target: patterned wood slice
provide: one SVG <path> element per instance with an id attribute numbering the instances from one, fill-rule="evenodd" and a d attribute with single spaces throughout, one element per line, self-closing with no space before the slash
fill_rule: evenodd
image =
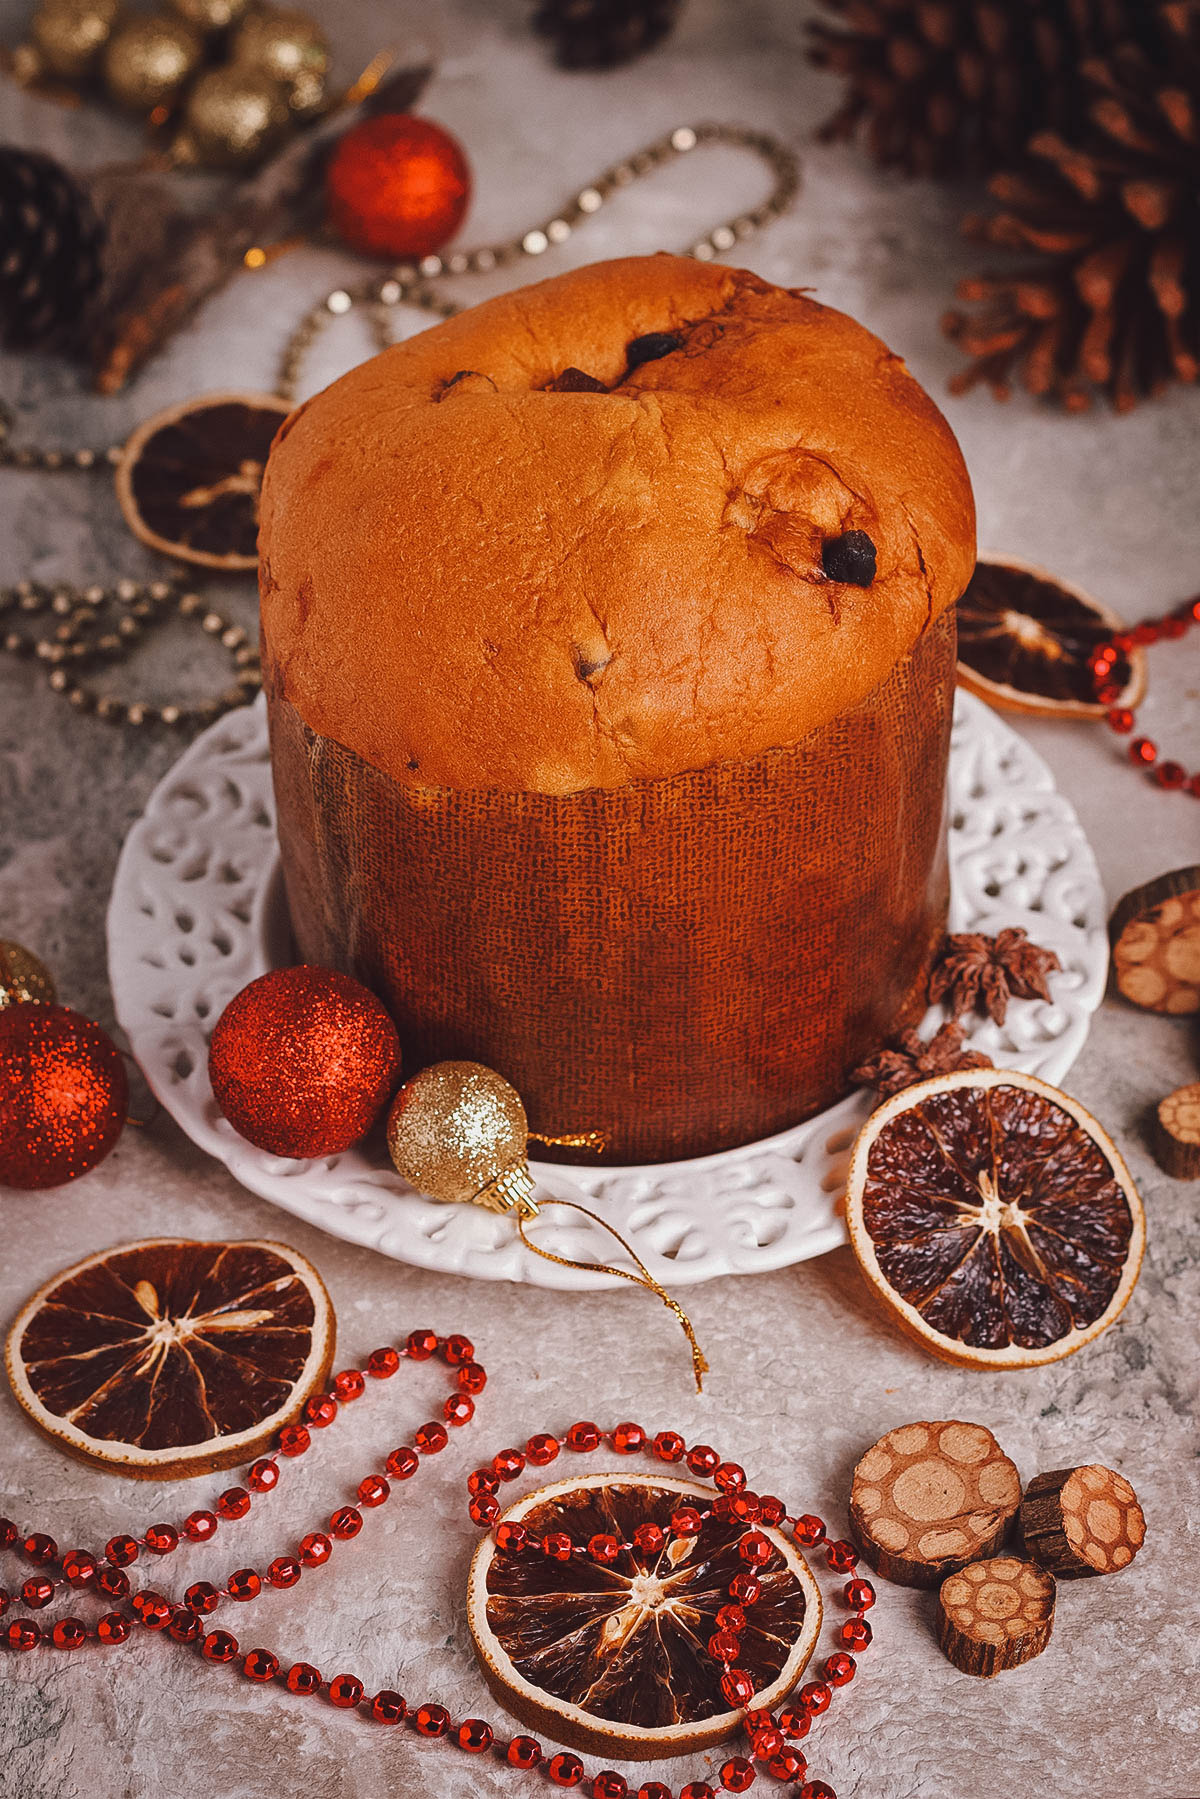
<path id="1" fill-rule="evenodd" d="M 1039 1474 L 1030 1484 L 1021 1507 L 1020 1522 L 1025 1548 L 1041 1565 L 1063 1579 L 1116 1572 L 1131 1563 L 1145 1539 L 1145 1519 L 1131 1484 L 1121 1475 L 1097 1464 Z"/>
<path id="2" fill-rule="evenodd" d="M 887 1579 L 919 1588 L 936 1588 L 948 1574 L 994 1552 L 1003 1543 L 1021 1502 L 1021 1485 L 1017 1469 L 985 1427 L 967 1421 L 920 1421 L 891 1430 L 866 1453 L 854 1472 L 850 1504 L 851 1534 L 870 1565 Z"/>
<path id="3" fill-rule="evenodd" d="M 1120 993 L 1138 1007 L 1175 1015 L 1200 1012 L 1200 867 L 1192 866 L 1167 873 L 1125 895 L 1114 910 L 1109 927 L 1114 973 Z"/>
<path id="4" fill-rule="evenodd" d="M 1160 1166 L 1169 1174 L 1178 1179 L 1194 1179 L 1200 1177 L 1200 1081 L 1182 1086 L 1164 1098 L 1157 1107 L 1150 1134 L 1152 1151 Z"/>
<path id="5" fill-rule="evenodd" d="M 1051 1636 L 1055 1599 L 1055 1578 L 1044 1568 L 1011 1555 L 978 1562 L 947 1578 L 940 1588 L 937 1619 L 938 1642 L 947 1656 L 962 1672 L 987 1677 L 1030 1660 L 1045 1649 Z"/>

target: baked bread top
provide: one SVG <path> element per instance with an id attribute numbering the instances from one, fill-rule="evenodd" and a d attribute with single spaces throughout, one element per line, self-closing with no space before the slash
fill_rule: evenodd
<path id="1" fill-rule="evenodd" d="M 946 421 L 894 354 L 849 317 L 743 271 L 662 255 L 598 263 L 492 299 L 365 362 L 299 408 L 280 428 L 263 481 L 260 542 L 263 651 L 274 680 L 307 724 L 405 784 L 562 793 L 653 779 L 791 744 L 861 702 L 967 584 L 974 562 L 974 508 L 964 461 Z"/>

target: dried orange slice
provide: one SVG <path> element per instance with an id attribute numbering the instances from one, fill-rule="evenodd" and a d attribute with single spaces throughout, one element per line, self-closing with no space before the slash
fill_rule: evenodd
<path id="1" fill-rule="evenodd" d="M 706 1648 L 734 1576 L 746 1568 L 737 1548 L 748 1527 L 732 1521 L 708 1520 L 699 1538 L 674 1539 L 658 1554 L 626 1549 L 607 1567 L 586 1556 L 554 1561 L 537 1552 L 505 1553 L 489 1535 L 476 1551 L 469 1578 L 468 1621 L 484 1677 L 496 1698 L 527 1726 L 582 1752 L 640 1761 L 679 1754 L 725 1741 L 739 1729 L 744 1712 L 730 1709 L 720 1687 L 722 1668 Z M 681 1502 L 712 1501 L 712 1489 L 674 1476 L 602 1473 L 559 1481 L 538 1490 L 505 1511 L 500 1522 L 520 1523 L 537 1537 L 561 1532 L 581 1546 L 597 1535 L 612 1535 L 626 1545 L 643 1523 L 666 1527 Z M 799 1680 L 820 1632 L 821 1604 L 816 1581 L 796 1546 L 775 1530 L 756 1524 L 775 1552 L 758 1573 L 764 1592 L 749 1610 L 737 1661 L 758 1683 L 749 1707 L 768 1707 L 780 1701 Z"/>
<path id="2" fill-rule="evenodd" d="M 335 1318 L 317 1270 L 292 1248 L 272 1242 L 158 1239 L 120 1246 L 89 1258 L 53 1277 L 26 1303 L 8 1334 L 5 1364 L 16 1398 L 33 1420 L 65 1449 L 90 1461 L 134 1477 L 171 1478 L 207 1472 L 253 1458 L 327 1379 L 335 1347 Z"/>
<path id="3" fill-rule="evenodd" d="M 991 556 L 980 560 L 958 607 L 958 683 L 998 707 L 1044 716 L 1100 718 L 1111 707 L 1135 707 L 1145 690 L 1145 657 L 1136 646 L 1114 665 L 1110 679 L 1119 694 L 1102 704 L 1096 697 L 1096 680 L 1088 661 L 1094 650 L 1126 627 L 1116 616 L 1083 591 L 1034 566 L 1009 557 Z"/>
<path id="4" fill-rule="evenodd" d="M 258 506 L 263 471 L 274 436 L 292 408 L 276 396 L 253 393 L 216 393 L 188 400 L 144 421 L 125 444 L 115 475 L 116 492 L 127 523 L 138 539 L 164 554 L 196 565 L 234 571 L 257 568 Z"/>
<path id="5" fill-rule="evenodd" d="M 853 1147 L 845 1213 L 853 1247 L 870 1286 L 899 1324 L 930 1351 L 949 1361 L 979 1369 L 1034 1366 L 1061 1359 L 1102 1333 L 1123 1310 L 1139 1273 L 1145 1241 L 1144 1211 L 1128 1170 L 1108 1135 L 1077 1101 L 1033 1076 L 992 1068 L 949 1073 L 901 1091 L 873 1114 Z"/>

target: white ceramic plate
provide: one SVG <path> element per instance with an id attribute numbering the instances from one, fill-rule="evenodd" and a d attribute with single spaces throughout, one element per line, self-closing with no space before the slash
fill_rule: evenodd
<path id="1" fill-rule="evenodd" d="M 207 1076 L 207 1037 L 225 1005 L 250 979 L 293 959 L 276 842 L 264 701 L 224 716 L 193 743 L 158 787 L 122 848 L 108 920 L 110 971 L 118 1018 L 156 1095 L 189 1136 L 252 1191 L 331 1233 L 411 1264 L 478 1277 L 577 1289 L 616 1285 L 612 1276 L 563 1268 L 528 1253 L 508 1218 L 471 1206 L 442 1206 L 412 1191 L 390 1167 L 356 1149 L 312 1161 L 283 1160 L 256 1149 L 233 1131 L 217 1110 Z M 1064 972 L 1051 978 L 1052 1001 L 1013 1001 L 1004 1027 L 972 1019 L 969 1040 L 998 1063 L 1060 1082 L 1077 1056 L 1104 991 L 1108 956 L 1105 901 L 1095 860 L 1072 808 L 1055 792 L 1050 770 L 1022 739 L 980 701 L 960 692 L 956 704 L 950 768 L 951 929 L 991 932 L 1016 924 L 1059 953 Z M 656 1278 L 673 1287 L 722 1275 L 775 1269 L 824 1252 L 846 1241 L 840 1208 L 849 1145 L 869 1107 L 857 1093 L 802 1125 L 736 1150 L 671 1164 L 597 1170 L 532 1163 L 540 1192 L 592 1205 L 630 1241 Z M 530 1228 L 545 1247 L 574 1259 L 612 1261 L 612 1241 L 578 1215 L 556 1207 Z"/>

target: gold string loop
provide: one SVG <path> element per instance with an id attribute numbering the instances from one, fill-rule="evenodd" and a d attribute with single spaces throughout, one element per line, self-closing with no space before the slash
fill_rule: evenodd
<path id="1" fill-rule="evenodd" d="M 606 1149 L 608 1140 L 605 1132 L 593 1130 L 580 1133 L 554 1136 L 532 1131 L 528 1133 L 528 1139 L 552 1147 L 575 1148 L 600 1153 Z"/>
<path id="2" fill-rule="evenodd" d="M 541 1201 L 537 1208 L 520 1205 L 516 1207 L 517 1227 L 523 1243 L 537 1255 L 558 1265 L 586 1272 L 600 1271 L 644 1287 L 655 1294 L 676 1317 L 689 1342 L 697 1393 L 703 1392 L 702 1375 L 710 1370 L 691 1322 L 681 1305 L 650 1272 L 636 1252 L 614 1227 L 588 1208 L 569 1200 L 550 1198 Z M 526 1223 L 532 1215 L 537 1215 L 556 1205 L 576 1210 L 608 1232 L 620 1245 L 640 1272 L 636 1273 L 607 1264 L 581 1261 L 561 1256 L 538 1246 L 526 1233 Z"/>

